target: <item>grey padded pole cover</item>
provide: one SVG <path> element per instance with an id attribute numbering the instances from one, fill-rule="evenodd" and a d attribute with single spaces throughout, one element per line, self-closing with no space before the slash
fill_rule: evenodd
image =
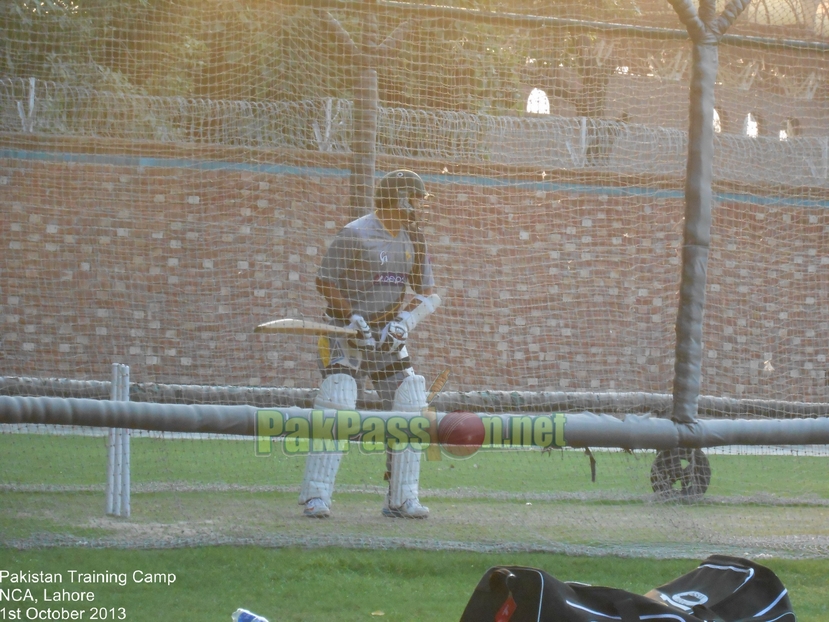
<path id="1" fill-rule="evenodd" d="M 252 436 L 255 432 L 255 416 L 257 409 L 249 406 L 178 405 L 67 398 L 0 396 L 0 423 L 20 424 L 25 423 L 97 427 L 116 427 L 120 428 L 194 433 L 203 432 Z"/>
<path id="2" fill-rule="evenodd" d="M 432 405 L 440 411 L 462 410 L 493 413 L 514 412 L 598 412 L 610 414 L 648 414 L 670 418 L 673 402 L 672 394 L 637 392 L 561 392 L 537 391 L 443 391 L 433 400 Z M 130 401 L 169 404 L 198 404 L 245 405 L 263 408 L 299 407 L 312 408 L 318 390 L 314 388 L 183 385 L 151 383 L 130 383 Z M 700 396 L 697 403 L 698 415 L 705 418 L 753 418 L 760 417 L 781 418 L 822 417 L 829 416 L 829 403 L 825 403 Z M 0 395 L 101 399 L 109 399 L 111 382 L 73 380 L 52 378 L 0 377 Z M 368 391 L 357 407 L 361 410 L 380 410 L 381 402 L 375 391 Z"/>
<path id="3" fill-rule="evenodd" d="M 711 226 L 712 188 L 714 88 L 718 69 L 718 45 L 720 38 L 751 0 L 732 0 L 718 19 L 716 15 L 716 0 L 700 0 L 698 12 L 690 0 L 669 0 L 685 26 L 693 43 L 693 61 L 690 88 L 689 122 L 685 193 L 686 202 L 684 222 L 680 295 L 676 324 L 675 371 L 673 393 L 673 421 L 690 424 L 696 419 L 701 377 L 702 345 L 702 328 Z"/>
<path id="4" fill-rule="evenodd" d="M 790 445 L 829 444 L 829 418 L 742 420 L 699 420 L 691 424 L 680 424 L 664 418 L 630 414 L 620 417 L 604 414 L 577 413 L 562 415 L 565 419 L 563 434 L 566 447 L 604 447 L 632 449 L 671 449 L 677 447 L 706 447 L 728 445 Z M 257 409 L 249 406 L 175 405 L 66 398 L 0 396 L 0 424 L 42 424 L 96 427 L 115 427 L 176 432 L 206 433 L 254 436 Z M 292 407 L 279 409 L 285 417 L 309 418 L 313 409 Z M 383 418 L 420 415 L 416 413 L 369 411 L 363 413 Z M 325 417 L 334 417 L 336 411 L 325 409 Z M 502 414 L 506 430 L 509 417 L 517 415 Z M 439 422 L 446 413 L 438 413 Z M 545 417 L 550 415 L 529 415 Z"/>

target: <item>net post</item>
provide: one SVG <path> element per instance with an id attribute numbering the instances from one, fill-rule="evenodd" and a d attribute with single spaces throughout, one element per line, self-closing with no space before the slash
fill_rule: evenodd
<path id="1" fill-rule="evenodd" d="M 120 491 L 121 495 L 120 512 L 120 516 L 124 518 L 128 518 L 131 512 L 130 501 L 130 482 L 131 478 L 130 465 L 130 436 L 131 434 L 129 429 L 121 429 L 121 455 L 122 459 L 121 470 L 121 480 Z M 120 401 L 129 401 L 129 366 L 122 364 L 120 367 Z"/>
<path id="2" fill-rule="evenodd" d="M 108 428 L 107 455 L 106 497 L 106 515 L 115 515 L 115 483 L 116 461 L 116 429 Z M 113 363 L 111 367 L 111 380 L 110 399 L 116 402 L 118 394 L 118 364 Z"/>
<path id="3" fill-rule="evenodd" d="M 130 516 L 130 463 L 129 456 L 130 450 L 129 431 L 118 428 L 110 428 L 108 432 L 107 455 L 106 514 L 114 516 L 125 517 Z M 111 369 L 111 381 L 110 400 L 115 401 L 129 401 L 129 366 L 113 363 Z"/>

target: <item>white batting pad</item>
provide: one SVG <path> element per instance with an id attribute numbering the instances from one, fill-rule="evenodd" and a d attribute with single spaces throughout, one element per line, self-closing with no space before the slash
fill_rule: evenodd
<path id="1" fill-rule="evenodd" d="M 418 375 L 413 375 L 405 378 L 396 391 L 392 410 L 402 412 L 419 412 L 428 405 L 425 383 L 425 377 Z"/>
<path id="2" fill-rule="evenodd" d="M 421 453 L 409 449 L 405 451 L 392 453 L 389 486 L 389 506 L 393 508 L 399 507 L 408 499 L 418 500 L 419 477 Z M 406 378 L 397 389 L 393 405 L 393 410 L 403 412 L 419 412 L 428 405 L 424 376 L 414 375 Z"/>
<path id="3" fill-rule="evenodd" d="M 303 504 L 310 499 L 317 497 L 321 498 L 326 505 L 330 506 L 335 480 L 342 458 L 342 453 L 336 452 L 328 452 L 321 454 L 310 454 L 307 458 L 300 494 L 299 503 Z M 355 379 L 346 374 L 333 374 L 325 378 L 314 401 L 314 407 L 324 409 L 355 410 L 357 397 L 357 385 Z"/>
<path id="4" fill-rule="evenodd" d="M 388 506 L 394 508 L 398 508 L 408 499 L 418 500 L 419 490 L 419 477 L 421 457 L 421 453 L 408 449 L 401 452 L 393 453 L 391 461 L 391 475 L 389 483 L 389 493 Z"/>
<path id="5" fill-rule="evenodd" d="M 324 408 L 344 410 L 354 410 L 356 407 L 358 392 L 357 384 L 353 377 L 347 374 L 332 374 L 325 378 L 315 399 L 314 404 L 314 408 L 324 409 Z"/>
<path id="6" fill-rule="evenodd" d="M 313 498 L 321 498 L 326 505 L 330 507 L 336 476 L 343 454 L 338 452 L 311 454 L 307 455 L 305 470 L 300 492 L 299 503 L 303 504 Z"/>

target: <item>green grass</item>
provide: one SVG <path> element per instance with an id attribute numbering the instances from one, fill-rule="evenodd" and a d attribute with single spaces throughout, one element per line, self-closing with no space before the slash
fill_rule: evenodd
<path id="1" fill-rule="evenodd" d="M 591 483 L 588 458 L 580 452 L 570 451 L 545 454 L 536 451 L 508 452 L 487 451 L 463 460 L 451 459 L 423 463 L 421 486 L 425 489 L 477 489 L 518 493 L 593 493 L 605 491 L 641 496 L 650 493 L 649 473 L 654 456 L 653 452 L 637 452 L 634 456 L 620 451 L 596 452 L 597 480 Z M 152 482 L 176 482 L 194 484 L 216 484 L 296 486 L 301 479 L 304 462 L 302 457 L 283 455 L 277 443 L 271 456 L 255 457 L 253 441 L 207 441 L 134 438 L 132 442 L 132 481 L 136 484 Z M 9 434 L 0 436 L 0 482 L 28 485 L 79 486 L 103 485 L 106 459 L 105 438 Z M 708 494 L 714 496 L 739 496 L 769 493 L 779 496 L 829 499 L 829 460 L 823 457 L 793 456 L 711 455 L 710 459 L 713 475 Z M 364 455 L 353 448 L 343 465 L 337 480 L 340 485 L 383 485 L 384 457 L 380 455 Z"/>
<path id="2" fill-rule="evenodd" d="M 0 440 L 0 531 L 0 543 L 66 545 L 40 549 L 0 548 L 0 569 L 173 572 L 178 576 L 174 585 L 95 585 L 96 604 L 127 609 L 129 620 L 227 620 L 236 607 L 245 607 L 275 620 L 457 620 L 477 581 L 489 566 L 515 563 L 544 569 L 560 579 L 614 586 L 641 594 L 690 570 L 708 553 L 773 552 L 790 541 L 807 542 L 800 554 L 822 555 L 829 537 L 829 486 L 826 457 L 710 455 L 713 478 L 704 504 L 653 503 L 648 477 L 654 453 L 595 452 L 598 479 L 591 481 L 589 459 L 581 452 L 482 452 L 466 460 L 423 461 L 421 495 L 433 512 L 428 521 L 390 521 L 379 514 L 385 457 L 352 452 L 342 463 L 332 519 L 325 521 L 304 520 L 295 499 L 305 460 L 284 455 L 278 447 L 271 457 L 255 457 L 252 442 L 132 439 L 132 516 L 126 520 L 103 516 L 106 451 L 104 438 L 1 434 Z M 790 560 L 764 559 L 788 587 L 800 622 L 829 620 L 825 596 L 829 563 L 823 559 Z M 414 549 L 437 542 L 494 545 L 505 541 L 554 549 L 588 547 L 597 552 L 625 551 L 650 556 L 636 559 L 509 553 L 432 552 Z M 398 550 L 354 550 L 330 547 L 309 549 L 281 548 L 285 542 L 340 543 L 344 537 L 370 548 L 398 546 Z M 224 537 L 236 542 L 258 542 L 263 546 L 192 546 L 188 543 L 222 542 Z M 750 495 L 772 495 L 773 502 L 742 502 Z M 132 547 L 171 545 L 186 548 L 141 551 Z M 657 559 L 670 549 L 692 559 Z"/>
<path id="3" fill-rule="evenodd" d="M 466 460 L 423 461 L 420 495 L 433 511 L 429 521 L 403 525 L 381 518 L 384 455 L 365 455 L 353 449 L 343 462 L 337 482 L 333 519 L 324 526 L 303 519 L 295 501 L 304 466 L 304 458 L 284 455 L 277 444 L 271 457 L 255 457 L 253 442 L 139 439 L 132 439 L 132 515 L 128 521 L 104 516 L 105 442 L 104 438 L 10 434 L 0 436 L 0 483 L 8 486 L 0 492 L 0 542 L 16 546 L 35 543 L 92 542 L 99 546 L 153 546 L 163 542 L 218 543 L 265 538 L 271 545 L 327 541 L 338 543 L 363 538 L 367 532 L 376 538 L 471 543 L 485 546 L 507 541 L 518 547 L 581 553 L 588 549 L 611 553 L 635 546 L 656 557 L 695 555 L 705 546 L 716 545 L 719 552 L 781 554 L 795 545 L 798 555 L 820 556 L 829 542 L 829 508 L 820 501 L 829 498 L 826 457 L 711 455 L 713 477 L 705 502 L 695 504 L 653 503 L 649 481 L 653 452 L 596 451 L 597 479 L 591 482 L 589 459 L 581 452 L 482 452 Z M 766 495 L 766 502 L 744 503 L 746 495 Z"/>
<path id="4" fill-rule="evenodd" d="M 99 584 L 92 586 L 98 607 L 124 607 L 131 621 L 169 620 L 227 621 L 234 610 L 241 606 L 275 621 L 458 620 L 476 584 L 489 566 L 512 564 L 542 568 L 560 580 L 573 580 L 643 593 L 694 569 L 700 560 L 647 560 L 610 557 L 592 558 L 536 554 L 481 554 L 457 552 L 321 549 L 269 549 L 250 547 L 209 547 L 166 550 L 99 550 L 72 548 L 20 551 L 0 548 L 0 568 L 64 573 L 66 582 L 69 569 L 126 573 L 129 578 L 134 571 L 176 574 L 175 584 Z M 775 571 L 788 590 L 799 622 L 822 622 L 829 619 L 826 597 L 829 562 L 822 560 L 767 560 L 761 562 Z"/>

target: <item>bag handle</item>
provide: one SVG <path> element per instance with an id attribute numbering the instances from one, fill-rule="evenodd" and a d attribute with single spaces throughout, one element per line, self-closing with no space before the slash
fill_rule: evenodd
<path id="1" fill-rule="evenodd" d="M 641 618 L 639 614 L 639 609 L 632 598 L 624 598 L 614 602 L 614 606 L 621 617 L 621 622 L 641 622 Z M 697 605 L 692 608 L 692 614 L 702 622 L 727 622 L 720 617 L 704 605 Z"/>
<path id="2" fill-rule="evenodd" d="M 725 622 L 725 620 L 716 614 L 710 609 L 704 605 L 695 605 L 692 609 L 694 615 L 702 620 L 706 622 Z"/>
<path id="3" fill-rule="evenodd" d="M 638 612 L 638 608 L 632 598 L 625 598 L 614 602 L 614 606 L 621 617 L 622 622 L 640 622 L 641 620 Z"/>

